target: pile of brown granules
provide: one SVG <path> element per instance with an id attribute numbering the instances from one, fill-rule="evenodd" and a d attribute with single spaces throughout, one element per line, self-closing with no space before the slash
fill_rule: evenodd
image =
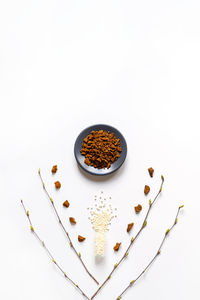
<path id="1" fill-rule="evenodd" d="M 99 169 L 104 168 L 109 168 L 111 164 L 115 162 L 120 156 L 120 153 L 122 150 L 120 146 L 120 139 L 115 136 L 114 134 L 107 131 L 100 130 L 98 131 L 91 131 L 91 132 L 83 141 L 82 145 L 81 154 L 85 156 L 85 162 L 87 165 L 92 166 Z"/>

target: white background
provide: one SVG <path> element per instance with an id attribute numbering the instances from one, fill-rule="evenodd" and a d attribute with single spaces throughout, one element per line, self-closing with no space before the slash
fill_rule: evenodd
<path id="1" fill-rule="evenodd" d="M 102 282 L 116 261 L 120 259 L 130 237 L 126 232 L 126 224 L 133 220 L 136 224 L 131 234 L 135 235 L 147 210 L 149 197 L 153 198 L 159 187 L 161 173 L 166 177 L 162 195 L 149 215 L 148 225 L 132 248 L 128 257 L 96 299 L 115 299 L 130 280 L 134 279 L 149 261 L 157 249 L 164 232 L 173 222 L 177 207 L 181 204 L 185 204 L 177 225 L 166 241 L 161 255 L 150 269 L 124 297 L 127 300 L 135 299 L 174 300 L 200 299 L 198 284 L 200 274 L 199 251 L 199 220 L 200 200 L 199 196 L 200 144 L 199 122 L 200 78 L 200 4 L 199 0 L 105 1 L 68 1 L 64 0 L 38 1 L 7 0 L 0 2 L 0 141 L 1 145 L 0 166 L 1 203 L 0 212 L 0 283 L 0 299 L 30 300 L 81 299 L 82 297 L 70 283 L 66 282 L 29 230 L 28 222 L 20 205 L 21 197 L 30 212 L 34 226 L 68 274 L 73 279 L 91 296 L 97 287 L 88 276 L 70 249 L 53 213 L 51 206 L 42 189 L 37 172 L 40 167 L 48 188 L 69 231 L 75 244 L 91 272 Z M 128 154 L 125 164 L 115 175 L 103 178 L 88 176 L 78 168 L 73 155 L 73 146 L 78 133 L 87 126 L 100 123 L 109 124 L 119 129 L 125 136 L 128 146 Z M 107 195 L 112 195 L 112 205 L 118 208 L 118 217 L 113 223 L 107 237 L 107 250 L 105 260 L 100 264 L 96 264 L 94 258 L 94 233 L 89 223 L 87 207 L 93 205 L 93 196 L 103 189 Z M 134 206 L 139 203 L 143 205 L 143 212 L 137 217 L 134 212 Z M 118 240 L 122 242 L 121 250 L 116 254 L 111 249 Z M 151 186 L 150 196 L 145 198 L 143 192 L 145 183 Z M 77 225 L 72 228 L 67 220 L 70 215 L 77 219 Z M 155 175 L 152 180 L 146 171 L 151 165 L 155 168 Z M 61 180 L 62 186 L 61 191 L 55 191 L 53 181 Z M 77 242 L 77 234 L 85 235 L 87 239 L 82 245 Z M 53 164 L 57 164 L 59 169 L 56 175 L 52 176 L 50 171 Z M 71 202 L 70 209 L 63 209 L 62 202 L 67 199 Z"/>

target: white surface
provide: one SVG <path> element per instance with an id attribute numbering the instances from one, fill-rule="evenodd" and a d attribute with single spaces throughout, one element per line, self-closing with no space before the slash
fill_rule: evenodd
<path id="1" fill-rule="evenodd" d="M 155 194 L 160 183 L 160 174 L 164 175 L 166 179 L 162 195 L 150 214 L 147 227 L 133 247 L 130 255 L 96 299 L 115 299 L 126 284 L 138 274 L 156 251 L 164 231 L 172 224 L 178 204 L 185 204 L 185 208 L 179 219 L 179 223 L 167 240 L 161 255 L 149 271 L 125 296 L 125 300 L 138 299 L 166 300 L 170 299 L 195 300 L 200 299 L 200 293 L 198 288 L 200 272 L 199 253 L 199 217 L 200 201 L 199 197 L 200 139 L 199 127 L 200 35 L 199 1 L 155 1 L 52 1 L 7 1 L 0 2 L 0 91 L 1 111 L 0 126 L 1 156 L 0 169 L 1 195 L 0 226 L 1 246 L 0 299 L 8 300 L 63 299 L 83 299 L 70 283 L 64 281 L 39 244 L 30 233 L 27 220 L 20 205 L 21 197 L 30 211 L 33 223 L 67 273 L 91 296 L 97 288 L 85 272 L 67 244 L 64 236 L 58 225 L 51 207 L 42 189 L 37 173 L 40 167 L 48 187 L 75 243 L 93 274 L 102 282 L 116 261 L 120 258 L 129 238 L 125 231 L 127 223 L 132 220 L 136 223 L 133 234 L 137 231 L 148 205 L 143 193 L 144 184 L 151 184 L 151 198 Z M 73 144 L 78 133 L 87 126 L 100 122 L 114 125 L 124 134 L 128 145 L 128 156 L 126 162 L 119 172 L 110 177 L 100 178 L 88 176 L 78 169 L 73 154 Z M 102 189 L 112 197 L 112 204 L 118 208 L 118 217 L 107 236 L 107 255 L 104 262 L 97 265 L 94 260 L 94 233 L 88 220 L 86 207 L 93 203 L 93 195 Z M 139 202 L 144 208 L 140 216 L 135 216 L 133 208 Z M 54 177 L 63 183 L 61 190 L 57 192 L 53 188 Z M 113 254 L 112 246 L 118 241 L 122 241 L 122 250 Z M 79 221 L 75 227 L 69 226 L 67 218 L 72 215 Z M 82 245 L 75 241 L 78 233 L 88 237 Z M 58 173 L 53 177 L 49 172 L 53 163 L 58 165 Z M 152 180 L 146 171 L 149 166 L 155 167 L 155 176 Z M 66 198 L 72 203 L 68 210 L 63 209 L 61 204 Z"/>

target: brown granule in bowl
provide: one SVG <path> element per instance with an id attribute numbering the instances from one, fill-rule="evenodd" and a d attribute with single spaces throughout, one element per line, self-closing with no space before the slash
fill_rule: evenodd
<path id="1" fill-rule="evenodd" d="M 90 166 L 92 166 L 99 169 L 104 168 L 109 168 L 113 162 L 114 163 L 120 156 L 120 151 L 121 153 L 122 149 L 120 145 L 120 139 L 115 136 L 114 133 L 111 133 L 107 131 L 100 130 L 98 131 L 92 131 L 89 135 L 84 138 L 82 145 L 81 154 L 85 156 L 85 163 Z"/>

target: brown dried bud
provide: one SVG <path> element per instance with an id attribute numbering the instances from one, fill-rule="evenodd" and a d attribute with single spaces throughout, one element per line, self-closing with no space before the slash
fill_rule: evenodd
<path id="1" fill-rule="evenodd" d="M 63 204 L 63 206 L 68 208 L 70 205 L 70 204 L 67 199 Z"/>
<path id="2" fill-rule="evenodd" d="M 147 185 L 145 185 L 144 190 L 144 194 L 147 195 L 150 191 L 150 187 Z"/>
<path id="3" fill-rule="evenodd" d="M 58 172 L 57 171 L 57 165 L 54 165 L 52 168 L 51 172 L 54 173 Z"/>
<path id="4" fill-rule="evenodd" d="M 83 242 L 86 238 L 80 235 L 78 235 L 78 240 L 79 242 Z"/>
<path id="5" fill-rule="evenodd" d="M 117 244 L 113 247 L 114 251 L 118 251 L 120 247 L 121 243 L 115 243 Z"/>
<path id="6" fill-rule="evenodd" d="M 135 208 L 135 212 L 138 214 L 142 209 L 142 207 L 139 203 L 138 206 L 134 207 Z"/>
<path id="7" fill-rule="evenodd" d="M 129 233 L 132 228 L 134 224 L 135 223 L 131 223 L 129 225 L 128 223 L 127 229 L 127 233 L 128 231 Z"/>
<path id="8" fill-rule="evenodd" d="M 154 171 L 155 170 L 151 167 L 149 168 L 148 169 L 148 170 L 150 177 L 153 177 Z"/>
<path id="9" fill-rule="evenodd" d="M 71 224 L 76 224 L 76 220 L 72 217 L 70 217 L 69 220 Z"/>
<path id="10" fill-rule="evenodd" d="M 56 189 L 60 189 L 61 185 L 62 184 L 58 181 L 57 181 L 55 182 L 54 182 Z"/>

